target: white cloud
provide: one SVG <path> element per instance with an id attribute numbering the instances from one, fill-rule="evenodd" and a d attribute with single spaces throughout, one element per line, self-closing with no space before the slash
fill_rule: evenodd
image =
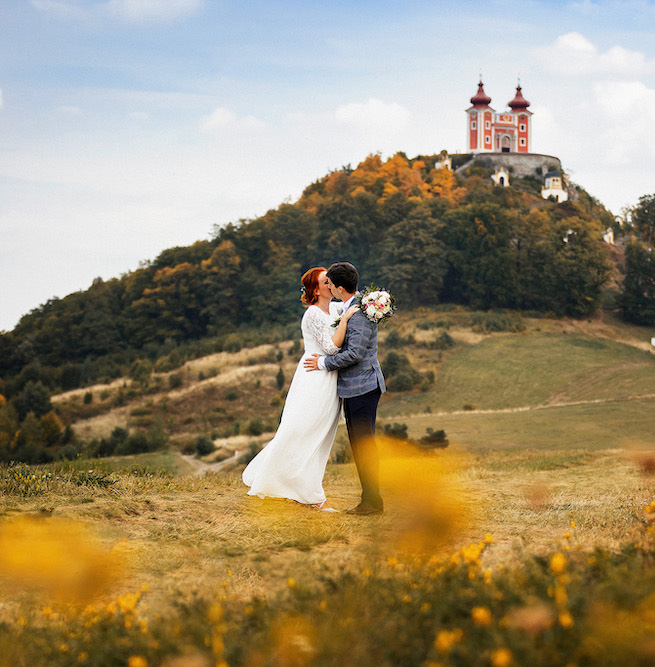
<path id="1" fill-rule="evenodd" d="M 335 116 L 338 123 L 375 133 L 381 131 L 394 133 L 405 129 L 409 123 L 412 114 L 409 110 L 396 103 L 385 103 L 375 98 L 371 98 L 365 103 L 351 103 L 339 106 L 336 110 Z"/>
<path id="2" fill-rule="evenodd" d="M 106 6 L 110 13 L 120 18 L 135 22 L 160 21 L 166 21 L 193 14 L 199 11 L 203 5 L 203 0 L 109 0 Z"/>
<path id="3" fill-rule="evenodd" d="M 83 112 L 81 108 L 77 106 L 60 106 L 56 108 L 56 112 L 63 115 L 74 116 L 79 116 L 83 114 Z"/>
<path id="4" fill-rule="evenodd" d="M 266 123 L 251 115 L 240 117 L 229 109 L 218 107 L 210 115 L 203 118 L 200 126 L 202 131 L 211 134 L 219 134 L 225 130 L 235 129 L 240 130 L 260 130 L 267 127 Z"/>
<path id="5" fill-rule="evenodd" d="M 599 52 L 596 46 L 582 34 L 577 32 L 570 32 L 558 37 L 552 45 L 537 50 L 537 54 L 546 70 L 562 75 L 571 76 L 590 75 L 588 74 L 629 76 L 636 77 L 655 71 L 655 60 L 650 60 L 640 51 L 631 51 L 620 46 L 614 46 L 605 52 Z"/>
<path id="6" fill-rule="evenodd" d="M 37 10 L 53 13 L 66 18 L 81 18 L 84 14 L 84 9 L 73 2 L 67 2 L 59 0 L 30 0 L 30 4 Z"/>
<path id="7" fill-rule="evenodd" d="M 30 4 L 37 10 L 53 13 L 65 18 L 81 19 L 92 16 L 107 15 L 130 22 L 151 22 L 170 21 L 199 12 L 204 5 L 204 0 L 109 0 L 91 5 L 81 3 L 79 0 L 30 0 Z"/>
<path id="8" fill-rule="evenodd" d="M 600 123 L 599 145 L 609 160 L 617 164 L 627 165 L 632 163 L 636 156 L 648 157 L 649 161 L 655 157 L 655 146 L 652 140 L 655 121 L 655 91 L 638 81 L 625 82 L 611 81 L 596 84 L 593 88 L 596 106 L 603 116 Z"/>

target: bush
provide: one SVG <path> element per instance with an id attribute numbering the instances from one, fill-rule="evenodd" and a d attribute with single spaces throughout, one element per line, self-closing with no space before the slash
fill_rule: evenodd
<path id="1" fill-rule="evenodd" d="M 431 428 L 426 428 L 426 434 L 420 438 L 420 443 L 430 447 L 444 448 L 448 446 L 449 442 L 443 429 L 435 430 Z"/>
<path id="2" fill-rule="evenodd" d="M 197 456 L 205 456 L 210 454 L 215 451 L 215 447 L 212 439 L 207 435 L 204 434 L 197 437 L 194 445 L 194 449 Z"/>
<path id="3" fill-rule="evenodd" d="M 180 388 L 183 384 L 184 379 L 182 373 L 176 373 L 169 376 L 169 388 L 172 389 Z"/>
<path id="4" fill-rule="evenodd" d="M 246 434 L 254 436 L 260 436 L 264 431 L 264 426 L 259 418 L 255 418 L 250 420 L 246 428 Z"/>
<path id="5" fill-rule="evenodd" d="M 408 429 L 407 424 L 394 423 L 392 424 L 385 424 L 384 429 L 384 434 L 391 437 L 404 440 L 408 440 Z"/>
<path id="6" fill-rule="evenodd" d="M 93 394 L 91 391 L 87 391 L 84 395 L 83 402 L 86 405 L 91 404 L 93 400 Z"/>
<path id="7" fill-rule="evenodd" d="M 474 331 L 481 333 L 504 332 L 520 332 L 525 330 L 525 325 L 520 314 L 500 311 L 492 311 L 488 312 L 477 312 L 472 314 L 470 324 Z"/>
<path id="8" fill-rule="evenodd" d="M 455 346 L 455 342 L 451 335 L 447 331 L 443 331 L 437 336 L 435 340 L 430 343 L 429 347 L 433 349 L 442 350 L 449 349 Z"/>
<path id="9" fill-rule="evenodd" d="M 57 460 L 67 460 L 69 461 L 74 460 L 78 457 L 79 451 L 75 446 L 71 444 L 67 444 L 59 449 L 57 452 Z"/>
<path id="10" fill-rule="evenodd" d="M 405 371 L 401 371 L 389 379 L 387 383 L 387 390 L 391 392 L 398 392 L 411 391 L 414 387 L 414 376 L 409 372 Z"/>
<path id="11" fill-rule="evenodd" d="M 248 464 L 259 452 L 263 448 L 261 444 L 253 442 L 250 442 L 247 449 L 239 458 L 238 461 L 241 464 Z"/>

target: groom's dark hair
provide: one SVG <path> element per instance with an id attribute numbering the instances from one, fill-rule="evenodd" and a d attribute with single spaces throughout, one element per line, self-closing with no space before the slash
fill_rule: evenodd
<path id="1" fill-rule="evenodd" d="M 359 275 L 357 270 L 350 262 L 338 262 L 331 265 L 327 271 L 327 276 L 336 287 L 341 287 L 349 293 L 356 293 L 359 280 Z"/>

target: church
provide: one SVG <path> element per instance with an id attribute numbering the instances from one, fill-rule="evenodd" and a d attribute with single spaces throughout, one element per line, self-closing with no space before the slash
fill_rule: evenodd
<path id="1" fill-rule="evenodd" d="M 510 186 L 510 176 L 515 179 L 537 178 L 541 183 L 541 196 L 545 199 L 551 199 L 561 202 L 568 200 L 570 195 L 568 181 L 562 170 L 560 161 L 557 157 L 532 153 L 531 149 L 532 137 L 532 112 L 528 110 L 530 103 L 523 96 L 520 81 L 517 86 L 514 98 L 508 102 L 505 111 L 497 112 L 490 106 L 491 98 L 485 93 L 483 83 L 480 78 L 477 92 L 470 100 L 472 106 L 466 109 L 467 121 L 467 151 L 471 159 L 456 170 L 464 175 L 474 163 L 495 170 L 491 177 L 495 185 L 505 187 Z"/>
<path id="2" fill-rule="evenodd" d="M 531 133 L 531 119 L 532 113 L 526 108 L 531 104 L 523 97 L 520 82 L 517 86 L 515 96 L 507 105 L 508 109 L 502 112 L 497 112 L 490 106 L 491 98 L 485 93 L 482 80 L 480 79 L 477 92 L 470 100 L 472 106 L 467 109 L 468 126 L 467 131 L 467 146 L 468 152 L 475 152 L 530 153 Z"/>

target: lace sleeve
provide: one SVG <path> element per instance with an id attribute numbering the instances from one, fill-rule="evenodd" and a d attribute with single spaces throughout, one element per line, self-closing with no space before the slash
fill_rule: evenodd
<path id="1" fill-rule="evenodd" d="M 325 354 L 330 355 L 335 354 L 341 349 L 332 342 L 332 338 L 334 331 L 330 325 L 331 318 L 324 316 L 317 307 L 311 307 L 306 314 L 307 319 L 306 323 L 309 331 Z"/>

